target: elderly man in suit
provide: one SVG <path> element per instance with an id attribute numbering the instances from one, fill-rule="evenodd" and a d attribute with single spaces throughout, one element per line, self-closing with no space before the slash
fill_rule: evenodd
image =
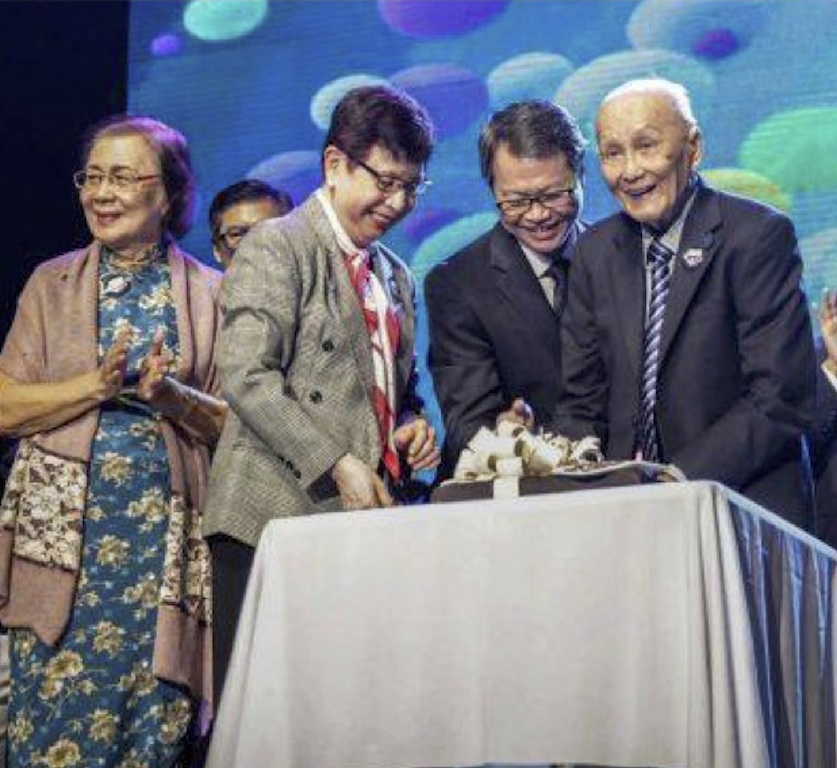
<path id="1" fill-rule="evenodd" d="M 551 103 L 533 100 L 511 104 L 491 117 L 479 139 L 481 171 L 494 196 L 501 220 L 489 231 L 428 273 L 424 286 L 430 333 L 429 365 L 447 433 L 438 479 L 450 477 L 460 452 L 481 426 L 493 427 L 498 418 L 510 418 L 533 425 L 548 420 L 561 394 L 560 323 L 566 299 L 567 272 L 574 244 L 582 227 L 578 220 L 581 207 L 585 142 L 575 121 L 566 110 Z"/>
<path id="2" fill-rule="evenodd" d="M 804 528 L 810 520 L 811 477 L 803 435 L 812 420 L 815 394 L 815 362 L 808 308 L 801 285 L 802 265 L 793 226 L 783 214 L 753 201 L 719 192 L 707 187 L 695 172 L 702 155 L 702 136 L 684 87 L 666 80 L 633 80 L 606 95 L 595 123 L 602 174 L 623 210 L 591 227 L 577 242 L 562 339 L 565 394 L 558 426 L 571 436 L 595 434 L 601 437 L 608 459 L 641 458 L 677 464 L 690 478 L 719 480 Z"/>
<path id="3" fill-rule="evenodd" d="M 216 694 L 220 692 L 253 552 L 263 527 L 273 518 L 342 509 L 347 510 L 388 506 L 412 470 L 434 467 L 438 460 L 433 430 L 421 415 L 422 402 L 416 397 L 414 283 L 406 266 L 377 239 L 410 212 L 427 183 L 423 170 L 432 150 L 432 128 L 426 112 L 408 95 L 382 85 L 351 90 L 336 106 L 321 156 L 325 183 L 302 205 L 285 216 L 258 223 L 243 240 L 225 278 L 221 301 L 223 317 L 217 364 L 230 410 L 213 462 L 204 525 L 212 547 L 216 616 Z"/>

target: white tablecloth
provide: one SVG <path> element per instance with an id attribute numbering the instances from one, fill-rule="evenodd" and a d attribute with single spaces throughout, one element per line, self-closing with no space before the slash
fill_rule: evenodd
<path id="1" fill-rule="evenodd" d="M 210 753 L 209 768 L 381 768 L 547 762 L 670 768 L 835 768 L 834 602 L 835 553 L 741 497 L 711 483 L 687 483 L 327 515 L 272 521 L 259 544 Z"/>

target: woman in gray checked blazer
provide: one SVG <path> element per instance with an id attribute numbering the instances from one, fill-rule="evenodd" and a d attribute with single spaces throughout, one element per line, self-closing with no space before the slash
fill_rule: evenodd
<path id="1" fill-rule="evenodd" d="M 223 284 L 218 369 L 230 410 L 213 464 L 204 528 L 212 549 L 215 616 L 215 691 L 219 695 L 255 545 L 264 526 L 272 518 L 332 510 L 381 507 L 393 504 L 393 495 L 412 470 L 430 468 L 439 461 L 433 429 L 421 415 L 421 401 L 416 397 L 414 284 L 406 265 L 377 240 L 408 213 L 428 184 L 423 171 L 432 149 L 432 127 L 425 110 L 407 95 L 385 85 L 350 90 L 335 109 L 321 156 L 325 183 L 291 214 L 260 223 L 244 238 Z"/>

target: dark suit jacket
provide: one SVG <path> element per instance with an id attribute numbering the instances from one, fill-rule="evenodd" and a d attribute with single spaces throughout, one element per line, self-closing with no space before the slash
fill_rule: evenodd
<path id="1" fill-rule="evenodd" d="M 718 480 L 799 524 L 807 525 L 810 508 L 810 470 L 802 436 L 814 417 L 815 362 L 808 308 L 800 286 L 802 267 L 793 226 L 786 216 L 758 203 L 709 189 L 701 183 L 686 221 L 670 287 L 662 333 L 657 405 L 657 417 L 664 459 L 679 466 L 690 478 Z M 631 458 L 637 421 L 645 307 L 645 276 L 640 226 L 621 212 L 593 226 L 577 242 L 562 333 L 565 393 L 558 426 L 573 437 L 595 433 L 602 438 L 607 458 Z"/>
<path id="2" fill-rule="evenodd" d="M 430 271 L 424 282 L 430 341 L 428 362 L 445 427 L 444 458 L 437 477 L 444 479 L 451 475 L 460 452 L 481 426 L 493 427 L 497 415 L 508 408 L 516 397 L 523 397 L 529 402 L 539 423 L 550 420 L 561 391 L 560 322 L 547 301 L 540 284 L 516 239 L 498 223 L 494 228 Z M 581 225 L 575 225 L 565 252 L 571 251 Z"/>

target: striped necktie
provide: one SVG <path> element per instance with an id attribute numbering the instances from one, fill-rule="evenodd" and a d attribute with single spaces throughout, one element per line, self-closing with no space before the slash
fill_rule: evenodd
<path id="1" fill-rule="evenodd" d="M 648 248 L 647 261 L 651 269 L 651 294 L 644 334 L 643 351 L 643 363 L 641 385 L 641 408 L 639 426 L 637 437 L 637 450 L 641 458 L 647 461 L 658 462 L 662 459 L 655 415 L 661 334 L 667 297 L 670 284 L 672 251 L 655 238 Z"/>

